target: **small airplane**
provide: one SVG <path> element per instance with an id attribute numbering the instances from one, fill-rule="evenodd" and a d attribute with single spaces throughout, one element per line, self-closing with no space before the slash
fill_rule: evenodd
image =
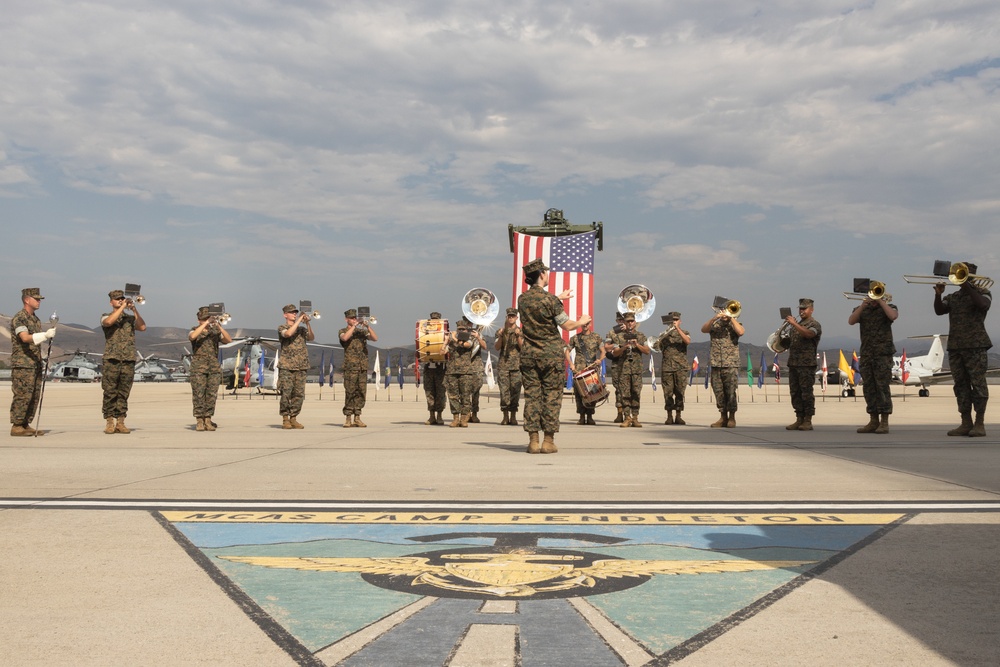
<path id="1" fill-rule="evenodd" d="M 86 352 L 77 349 L 73 354 L 67 355 L 69 359 L 57 363 L 51 368 L 49 377 L 54 381 L 77 382 L 99 382 L 101 378 L 101 369 L 99 364 L 88 357 L 102 358 L 102 354 Z"/>
<path id="2" fill-rule="evenodd" d="M 942 371 L 944 359 L 944 343 L 948 336 L 940 334 L 927 336 L 914 336 L 909 338 L 918 339 L 933 339 L 930 349 L 926 355 L 913 357 L 907 357 L 905 367 L 908 374 L 904 383 L 901 370 L 902 355 L 893 357 L 892 382 L 905 385 L 919 385 L 918 396 L 927 398 L 930 394 L 928 385 L 953 380 L 950 371 Z"/>

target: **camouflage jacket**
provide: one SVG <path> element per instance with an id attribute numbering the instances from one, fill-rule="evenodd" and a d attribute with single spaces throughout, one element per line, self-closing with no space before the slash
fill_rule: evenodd
<path id="1" fill-rule="evenodd" d="M 290 337 L 285 337 L 281 334 L 292 327 L 286 323 L 278 327 L 280 346 L 278 365 L 279 370 L 289 370 L 298 371 L 309 370 L 308 348 L 306 344 L 307 329 L 299 326 Z"/>
<path id="2" fill-rule="evenodd" d="M 740 336 L 733 328 L 730 322 L 717 318 L 712 324 L 709 332 L 710 336 L 710 364 L 713 368 L 740 367 L 739 342 Z"/>
<path id="3" fill-rule="evenodd" d="M 881 306 L 873 306 L 865 305 L 862 309 L 859 317 L 860 333 L 860 353 L 862 357 L 869 356 L 892 356 L 896 351 L 892 335 L 892 321 L 886 315 Z M 889 305 L 892 309 L 897 310 L 896 305 Z"/>
<path id="4" fill-rule="evenodd" d="M 33 314 L 28 314 L 26 310 L 22 309 L 15 315 L 10 324 L 11 334 L 11 349 L 10 364 L 12 368 L 40 368 L 42 360 L 42 350 L 32 342 L 25 343 L 20 340 L 19 332 L 23 330 L 30 334 L 40 333 L 43 329 L 39 318 Z"/>
<path id="5" fill-rule="evenodd" d="M 367 329 L 360 331 L 356 329 L 349 340 L 346 343 L 339 337 L 348 331 L 349 327 L 344 327 L 338 331 L 338 337 L 344 350 L 344 365 L 343 367 L 345 371 L 368 371 L 369 365 L 369 357 L 367 344 L 368 338 L 368 333 Z"/>
<path id="6" fill-rule="evenodd" d="M 961 290 L 942 296 L 942 302 L 946 307 L 949 318 L 949 335 L 947 345 L 948 350 L 984 348 L 988 349 L 993 346 L 985 327 L 985 319 L 988 311 L 977 308 L 974 304 L 970 295 L 964 294 Z M 989 290 L 980 290 L 981 294 L 990 302 L 992 297 Z"/>
<path id="7" fill-rule="evenodd" d="M 610 352 L 606 352 L 606 359 L 613 369 L 620 369 L 621 366 L 624 360 L 624 356 L 616 358 L 612 356 Z M 604 338 L 604 343 L 614 343 L 615 330 L 611 329 Z"/>
<path id="8" fill-rule="evenodd" d="M 520 359 L 521 351 L 518 342 L 519 327 L 509 327 L 501 330 L 497 337 L 501 342 L 501 348 L 499 352 L 499 357 L 498 368 L 501 370 L 518 370 L 520 365 Z"/>
<path id="9" fill-rule="evenodd" d="M 621 363 L 621 373 L 631 375 L 640 375 L 649 369 L 643 363 L 643 353 L 639 350 L 635 348 L 629 349 L 628 344 L 625 338 L 625 331 L 621 333 L 612 333 L 612 342 L 617 346 L 624 349 L 619 359 Z M 647 341 L 645 334 L 637 330 L 635 332 L 637 344 L 646 345 Z"/>
<path id="10" fill-rule="evenodd" d="M 653 343 L 652 350 L 662 352 L 661 372 L 685 371 L 689 369 L 687 358 L 687 345 L 681 336 L 681 332 L 674 328 L 663 334 Z M 690 337 L 689 331 L 683 330 L 684 334 Z"/>
<path id="11" fill-rule="evenodd" d="M 198 337 L 191 341 L 192 353 L 189 373 L 210 373 L 220 370 L 218 358 L 221 335 L 215 325 L 209 325 Z M 192 327 L 193 332 L 197 327 Z"/>
<path id="12" fill-rule="evenodd" d="M 548 361 L 563 361 L 565 344 L 562 338 L 560 325 L 569 320 L 562 303 L 557 296 L 546 291 L 536 284 L 519 296 L 517 308 L 521 319 L 523 336 L 522 359 L 528 358 L 541 359 Z"/>
<path id="13" fill-rule="evenodd" d="M 475 357 L 472 353 L 472 348 L 466 347 L 464 343 L 460 343 L 456 341 L 449 341 L 449 350 L 450 354 L 446 372 L 447 375 L 475 375 L 477 363 L 476 365 Z M 481 374 L 482 369 L 478 370 Z"/>
<path id="14" fill-rule="evenodd" d="M 569 349 L 576 352 L 573 361 L 573 369 L 577 372 L 581 371 L 598 359 L 604 342 L 600 335 L 594 332 L 589 332 L 574 335 L 570 340 Z"/>
<path id="15" fill-rule="evenodd" d="M 123 312 L 112 325 L 103 325 L 103 320 L 112 313 L 106 313 L 101 316 L 102 327 L 106 340 L 103 358 L 107 360 L 134 362 L 136 358 L 135 333 L 135 323 L 136 319 L 133 314 Z"/>
<path id="16" fill-rule="evenodd" d="M 813 338 L 805 338 L 795 328 L 791 327 L 787 366 L 815 367 L 817 363 L 816 355 L 822 332 L 820 323 L 815 318 L 810 317 L 798 321 L 801 327 L 817 332 Z"/>

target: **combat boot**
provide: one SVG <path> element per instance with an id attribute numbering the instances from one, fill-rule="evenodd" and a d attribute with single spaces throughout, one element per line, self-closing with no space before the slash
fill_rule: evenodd
<path id="1" fill-rule="evenodd" d="M 812 423 L 811 416 L 804 416 L 802 419 L 802 423 L 799 425 L 798 430 L 803 431 L 812 431 L 813 427 Z"/>
<path id="2" fill-rule="evenodd" d="M 631 413 L 625 412 L 624 411 L 622 420 L 620 424 L 620 428 L 631 427 Z"/>
<path id="3" fill-rule="evenodd" d="M 796 421 L 790 424 L 785 427 L 786 430 L 799 430 L 799 428 L 803 422 L 803 417 L 799 415 L 796 416 Z"/>
<path id="4" fill-rule="evenodd" d="M 11 428 L 10 435 L 16 437 L 27 437 L 31 435 L 25 428 L 23 425 L 14 424 Z"/>
<path id="5" fill-rule="evenodd" d="M 541 453 L 538 433 L 537 431 L 529 432 L 529 443 L 526 452 L 530 454 L 537 454 Z"/>
<path id="6" fill-rule="evenodd" d="M 673 411 L 672 410 L 668 410 L 666 419 L 664 423 L 666 425 L 673 425 L 674 423 Z"/>
<path id="7" fill-rule="evenodd" d="M 554 433 L 545 432 L 543 441 L 541 445 L 541 453 L 545 454 L 556 453 L 558 450 L 554 442 Z"/>
<path id="8" fill-rule="evenodd" d="M 500 425 L 508 425 L 509 423 L 509 411 L 505 410 L 503 410 L 503 417 L 501 423 L 500 421 Z"/>
<path id="9" fill-rule="evenodd" d="M 686 422 L 682 419 L 681 414 L 682 410 L 677 410 L 676 415 L 674 419 L 674 424 L 677 425 L 686 425 Z"/>
<path id="10" fill-rule="evenodd" d="M 947 436 L 965 436 L 969 435 L 973 427 L 973 424 L 970 412 L 961 413 L 961 425 L 947 432 Z"/>
<path id="11" fill-rule="evenodd" d="M 461 426 L 461 419 L 462 415 L 458 413 L 453 415 L 453 419 L 449 426 L 451 428 L 455 428 Z"/>
<path id="12" fill-rule="evenodd" d="M 117 417 L 117 424 L 115 428 L 115 432 L 118 433 L 127 434 L 132 431 L 126 426 L 125 421 L 125 416 Z"/>
<path id="13" fill-rule="evenodd" d="M 105 434 L 111 434 L 115 433 L 115 421 L 113 417 L 107 417 L 106 420 L 106 425 L 104 431 Z"/>
<path id="14" fill-rule="evenodd" d="M 461 414 L 460 417 L 458 426 L 463 428 L 467 428 L 471 418 L 471 414 Z"/>
<path id="15" fill-rule="evenodd" d="M 725 411 L 720 411 L 720 417 L 717 421 L 710 424 L 710 428 L 719 428 L 724 427 L 727 422 L 727 416 Z"/>
<path id="16" fill-rule="evenodd" d="M 297 416 L 290 416 L 289 420 L 291 425 L 293 429 L 304 429 L 303 425 L 297 421 Z"/>
<path id="17" fill-rule="evenodd" d="M 206 430 L 205 425 L 205 421 L 203 417 L 198 417 L 197 420 L 195 430 L 200 432 Z"/>
<path id="18" fill-rule="evenodd" d="M 635 427 L 641 428 L 642 426 L 639 420 L 638 415 L 638 411 L 631 413 L 630 426 Z"/>
<path id="19" fill-rule="evenodd" d="M 434 425 L 437 423 L 434 411 L 430 411 L 428 420 L 424 421 L 425 425 Z"/>
<path id="20" fill-rule="evenodd" d="M 882 413 L 877 427 L 874 431 L 874 433 L 879 434 L 884 434 L 889 432 L 889 417 L 888 413 Z"/>
<path id="21" fill-rule="evenodd" d="M 470 414 L 472 415 L 467 416 L 466 425 L 469 423 L 480 423 L 480 419 L 478 417 L 478 412 L 474 412 Z"/>
<path id="22" fill-rule="evenodd" d="M 587 414 L 586 417 L 586 425 L 596 425 L 596 423 L 593 418 L 593 414 Z"/>
<path id="23" fill-rule="evenodd" d="M 619 423 L 619 424 L 623 422 L 624 418 L 623 408 L 619 407 L 618 409 L 617 407 L 617 415 L 613 422 L 614 423 Z"/>
<path id="24" fill-rule="evenodd" d="M 880 424 L 879 415 L 875 413 L 870 415 L 870 421 L 865 425 L 857 429 L 857 433 L 872 433 L 876 431 Z"/>
<path id="25" fill-rule="evenodd" d="M 436 421 L 437 425 L 444 425 L 445 423 L 443 418 L 442 411 L 438 411 L 436 414 Z"/>
<path id="26" fill-rule="evenodd" d="M 984 413 L 977 413 L 975 423 L 968 433 L 969 437 L 984 437 L 986 434 L 984 420 Z"/>
<path id="27" fill-rule="evenodd" d="M 586 417 L 585 415 L 581 413 L 578 418 L 577 425 L 585 425 L 586 423 Z"/>
<path id="28" fill-rule="evenodd" d="M 727 420 L 725 426 L 727 428 L 734 428 L 736 425 L 735 415 L 735 411 L 729 411 Z"/>
<path id="29" fill-rule="evenodd" d="M 354 426 L 364 428 L 368 426 L 361 419 L 360 414 L 356 414 L 354 417 Z M 294 417 L 293 422 L 294 424 Z M 301 426 L 298 427 L 301 428 Z"/>
<path id="30" fill-rule="evenodd" d="M 215 431 L 217 428 L 217 424 L 212 421 L 211 417 L 205 417 L 204 420 L 205 431 Z"/>
<path id="31" fill-rule="evenodd" d="M 352 415 L 345 415 L 345 422 L 343 426 L 345 428 L 350 428 L 356 426 L 353 422 Z M 290 422 L 287 427 L 288 428 L 292 428 Z M 283 428 L 286 428 L 284 425 Z"/>
<path id="32" fill-rule="evenodd" d="M 512 411 L 510 412 L 509 421 L 509 425 L 513 426 L 517 426 L 518 424 L 517 420 L 516 419 L 516 411 Z"/>

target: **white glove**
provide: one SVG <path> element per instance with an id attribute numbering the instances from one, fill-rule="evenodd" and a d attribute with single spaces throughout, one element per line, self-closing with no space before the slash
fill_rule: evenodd
<path id="1" fill-rule="evenodd" d="M 56 331 L 54 327 L 46 331 L 32 334 L 32 340 L 35 345 L 39 345 L 43 342 L 50 339 L 54 338 Z"/>

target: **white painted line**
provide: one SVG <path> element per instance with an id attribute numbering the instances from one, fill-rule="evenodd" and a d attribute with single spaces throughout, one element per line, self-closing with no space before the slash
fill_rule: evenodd
<path id="1" fill-rule="evenodd" d="M 609 620 L 598 610 L 583 598 L 567 598 L 567 602 L 577 610 L 590 625 L 623 660 L 627 667 L 638 667 L 645 664 L 655 658 L 656 656 L 648 652 Z"/>
<path id="2" fill-rule="evenodd" d="M 371 624 L 318 652 L 314 655 L 328 665 L 336 665 L 374 641 L 379 637 L 405 621 L 410 617 L 436 601 L 437 597 L 425 597 L 372 624 Z"/>
<path id="3" fill-rule="evenodd" d="M 459 644 L 451 660 L 447 663 L 447 667 L 517 667 L 517 649 L 518 625 L 472 624 Z"/>

